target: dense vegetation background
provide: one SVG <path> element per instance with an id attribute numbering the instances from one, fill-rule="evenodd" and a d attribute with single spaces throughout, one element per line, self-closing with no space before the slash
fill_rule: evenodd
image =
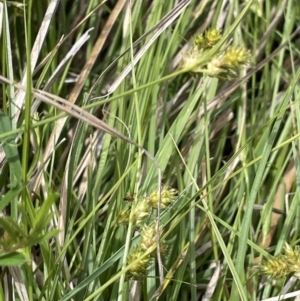
<path id="1" fill-rule="evenodd" d="M 300 271 L 299 238 L 299 208 L 300 171 L 299 167 L 300 119 L 299 94 L 300 2 L 296 0 L 204 0 L 178 1 L 145 0 L 9 1 L 1 0 L 0 5 L 0 38 L 1 42 L 0 185 L 0 261 L 1 269 L 0 300 L 75 300 L 186 300 L 275 300 L 300 295 L 297 277 Z"/>

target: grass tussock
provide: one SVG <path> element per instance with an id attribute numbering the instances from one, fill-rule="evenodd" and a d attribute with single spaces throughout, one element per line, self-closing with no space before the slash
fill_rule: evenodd
<path id="1" fill-rule="evenodd" d="M 133 300 L 270 300 L 299 295 L 299 202 L 300 176 L 299 161 L 300 137 L 299 100 L 300 2 L 295 0 L 273 1 L 166 1 L 156 0 L 134 1 L 28 1 L 23 2 L 0 1 L 0 31 L 1 51 L 0 174 L 0 300 L 76 301 Z"/>

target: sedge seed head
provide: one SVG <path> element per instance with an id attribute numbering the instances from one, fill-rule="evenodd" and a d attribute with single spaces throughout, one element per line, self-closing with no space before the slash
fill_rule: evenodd
<path id="1" fill-rule="evenodd" d="M 127 210 L 123 210 L 119 212 L 117 219 L 117 223 L 118 225 L 123 224 L 127 224 L 129 223 L 130 211 L 131 210 L 125 209 Z"/>
<path id="2" fill-rule="evenodd" d="M 291 271 L 295 273 L 299 273 L 300 271 L 300 251 L 298 246 L 295 246 L 294 249 L 289 245 L 287 244 L 285 244 L 284 251 L 284 256 L 286 259 L 289 265 Z"/>
<path id="3" fill-rule="evenodd" d="M 200 34 L 196 34 L 193 38 L 193 48 L 196 49 L 200 50 L 201 49 L 206 48 L 206 40 L 203 35 L 202 33 L 198 33 Z"/>
<path id="4" fill-rule="evenodd" d="M 222 77 L 226 75 L 227 71 L 228 70 L 224 69 L 224 62 L 221 56 L 220 56 L 212 59 L 207 65 L 207 74 L 212 77 Z"/>
<path id="5" fill-rule="evenodd" d="M 140 227 L 142 223 L 145 219 L 149 218 L 152 212 L 151 206 L 146 198 L 142 198 L 138 200 L 134 209 L 133 218 L 136 223 L 136 227 Z"/>
<path id="6" fill-rule="evenodd" d="M 143 258 L 141 257 L 145 254 L 145 250 L 136 249 L 136 250 L 127 256 L 127 265 L 129 265 L 135 262 L 129 270 L 127 271 L 126 276 L 127 279 L 141 280 L 142 279 L 147 275 L 147 270 L 151 262 L 150 256 L 147 256 Z M 139 260 L 136 262 L 134 261 Z"/>
<path id="7" fill-rule="evenodd" d="M 207 64 L 207 68 L 206 72 L 209 76 L 221 78 L 225 78 L 230 79 L 236 77 L 237 73 L 242 69 L 242 67 L 248 63 L 250 59 L 250 52 L 243 47 L 238 47 L 232 46 L 222 53 L 216 56 Z"/>
<path id="8" fill-rule="evenodd" d="M 294 250 L 290 245 L 286 243 L 283 249 L 284 251 L 285 256 L 287 257 L 289 261 L 294 262 L 299 262 L 300 260 L 300 251 L 298 246 L 295 246 Z"/>
<path id="9" fill-rule="evenodd" d="M 144 225 L 141 231 L 141 240 L 140 245 L 141 249 L 146 250 L 150 248 L 157 247 L 156 226 L 155 222 L 151 226 Z M 165 255 L 167 251 L 168 247 L 164 243 L 160 242 L 160 251 L 162 255 Z M 152 253 L 149 255 L 152 257 L 156 257 L 157 253 L 155 248 Z M 159 229 L 159 236 L 161 236 L 163 232 L 163 226 L 161 225 Z"/>
<path id="10" fill-rule="evenodd" d="M 292 274 L 300 279 L 300 250 L 298 245 L 293 248 L 286 243 L 283 249 L 283 254 L 270 258 L 266 260 L 261 263 L 260 272 L 272 278 L 280 279 L 285 278 L 289 275 Z"/>
<path id="11" fill-rule="evenodd" d="M 183 54 L 182 59 L 180 65 L 180 69 L 190 69 L 192 73 L 193 72 L 197 73 L 197 69 L 199 69 L 200 68 L 199 63 L 202 52 L 200 52 L 197 48 L 193 48 L 193 49 Z"/>
<path id="12" fill-rule="evenodd" d="M 288 262 L 285 257 L 285 256 L 280 255 L 275 257 L 269 258 L 261 263 L 260 270 L 261 273 L 264 274 L 272 279 L 283 279 L 290 275 L 292 271 L 290 270 L 290 266 Z"/>
<path id="13" fill-rule="evenodd" d="M 161 200 L 160 205 L 161 209 L 164 209 L 170 205 L 176 199 L 178 195 L 178 191 L 175 189 L 167 187 L 164 187 L 161 192 Z M 148 198 L 149 204 L 152 206 L 150 207 L 156 208 L 158 207 L 159 197 L 158 191 L 154 191 Z"/>
<path id="14" fill-rule="evenodd" d="M 245 65 L 249 63 L 251 56 L 249 50 L 243 47 L 233 46 L 231 47 L 230 47 L 224 52 L 223 56 L 224 64 L 230 69 L 238 69 Z"/>
<path id="15" fill-rule="evenodd" d="M 209 47 L 213 47 L 221 38 L 222 37 L 221 32 L 221 30 L 214 28 L 207 30 L 205 34 L 205 39 Z"/>
<path id="16" fill-rule="evenodd" d="M 206 30 L 205 34 L 198 34 L 193 37 L 193 48 L 184 54 L 181 61 L 180 68 L 192 73 L 193 74 L 205 73 L 212 77 L 215 77 L 227 79 L 235 78 L 243 66 L 249 63 L 251 56 L 250 52 L 245 47 L 235 46 L 227 47 L 225 51 L 217 53 L 217 54 L 210 58 L 209 62 L 203 59 L 209 50 L 213 48 L 218 43 L 222 37 L 221 30 L 214 28 Z"/>
<path id="17" fill-rule="evenodd" d="M 208 50 L 212 48 L 221 38 L 222 37 L 221 32 L 221 30 L 215 28 L 211 28 L 206 31 L 204 35 L 202 34 L 196 34 L 193 38 L 193 49 L 196 50 Z"/>

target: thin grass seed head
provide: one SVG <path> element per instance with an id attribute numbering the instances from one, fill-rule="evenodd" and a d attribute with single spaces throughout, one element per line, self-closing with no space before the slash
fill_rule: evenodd
<path id="1" fill-rule="evenodd" d="M 164 187 L 161 192 L 160 208 L 163 209 L 164 209 L 174 202 L 173 201 L 177 198 L 178 194 L 178 191 L 175 189 L 167 187 Z M 153 208 L 157 208 L 158 206 L 159 196 L 158 191 L 154 191 L 148 198 L 148 201 L 151 207 Z"/>
<path id="2" fill-rule="evenodd" d="M 129 265 L 135 261 L 138 260 L 127 272 L 126 275 L 126 279 L 129 279 L 140 280 L 147 276 L 147 270 L 151 262 L 151 259 L 149 255 L 143 258 L 142 257 L 145 253 L 145 251 L 140 249 L 136 249 L 131 253 L 127 256 L 127 265 Z"/>

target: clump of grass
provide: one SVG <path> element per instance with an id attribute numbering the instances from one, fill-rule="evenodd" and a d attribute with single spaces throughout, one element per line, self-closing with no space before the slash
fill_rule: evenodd
<path id="1" fill-rule="evenodd" d="M 265 282 L 264 274 L 276 279 L 298 276 L 298 248 L 282 247 L 285 240 L 296 246 L 300 231 L 298 219 L 300 182 L 298 158 L 300 123 L 299 98 L 299 6 L 297 1 L 248 1 L 234 0 L 224 7 L 225 1 L 160 1 L 29 1 L 24 6 L 15 1 L 2 1 L 0 12 L 1 63 L 0 68 L 1 93 L 0 132 L 0 300 L 46 300 L 73 301 L 142 299 L 148 300 L 159 295 L 160 300 L 248 300 L 275 297 L 294 288 L 279 286 L 276 281 Z M 258 255 L 267 257 L 268 247 L 282 253 L 261 263 L 261 273 L 251 274 Z M 136 191 L 136 196 L 129 196 L 123 202 L 125 191 Z"/>

